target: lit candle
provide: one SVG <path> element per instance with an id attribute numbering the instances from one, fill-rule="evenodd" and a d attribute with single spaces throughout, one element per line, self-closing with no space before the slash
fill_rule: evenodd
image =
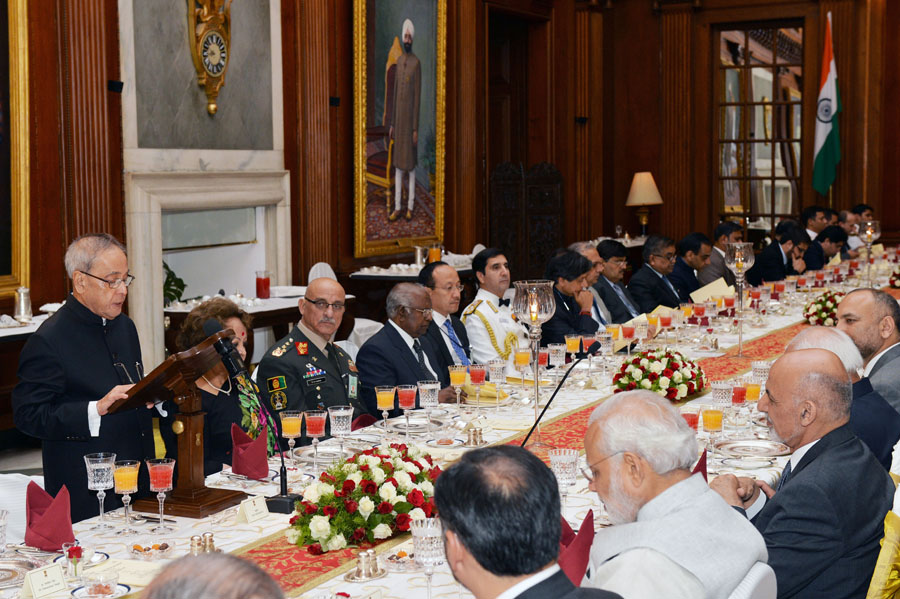
<path id="1" fill-rule="evenodd" d="M 529 301 L 530 316 L 532 323 L 536 323 L 538 320 L 538 304 L 536 294 L 530 294 L 530 303 Z"/>
<path id="2" fill-rule="evenodd" d="M 866 231 L 866 239 L 867 243 L 871 243 L 872 241 L 873 233 L 873 229 L 871 228 L 867 228 Z"/>

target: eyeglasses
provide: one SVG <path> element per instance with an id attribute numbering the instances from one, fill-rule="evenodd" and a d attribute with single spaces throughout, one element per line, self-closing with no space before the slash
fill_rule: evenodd
<path id="1" fill-rule="evenodd" d="M 406 306 L 407 309 L 411 311 L 416 311 L 420 313 L 425 317 L 429 317 L 432 316 L 433 312 L 432 308 L 423 309 L 412 307 Z"/>
<path id="2" fill-rule="evenodd" d="M 432 289 L 437 290 L 441 290 L 446 292 L 450 292 L 455 289 L 461 293 L 464 289 L 464 285 L 460 283 L 455 285 L 451 284 L 443 287 L 432 287 Z"/>
<path id="3" fill-rule="evenodd" d="M 652 254 L 652 255 L 657 257 L 662 258 L 668 261 L 673 262 L 676 260 L 676 255 L 674 254 L 661 255 L 659 254 Z"/>
<path id="4" fill-rule="evenodd" d="M 583 475 L 588 481 L 589 483 L 593 482 L 594 478 L 593 472 L 593 468 L 610 458 L 625 452 L 623 451 L 618 451 L 586 467 L 579 468 Z"/>
<path id="5" fill-rule="evenodd" d="M 111 289 L 118 289 L 123 283 L 126 288 L 130 286 L 135 279 L 135 277 L 129 274 L 122 278 L 110 280 L 105 279 L 84 271 L 77 271 L 79 272 L 104 283 Z"/>
<path id="6" fill-rule="evenodd" d="M 305 301 L 315 306 L 318 310 L 323 311 L 327 310 L 330 306 L 334 312 L 341 312 L 345 310 L 346 306 L 344 303 L 337 302 L 333 303 L 329 303 L 323 299 L 316 299 L 316 300 L 305 298 Z"/>

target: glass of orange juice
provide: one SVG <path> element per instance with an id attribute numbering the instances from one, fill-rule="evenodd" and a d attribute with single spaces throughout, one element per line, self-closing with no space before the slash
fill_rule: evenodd
<path id="1" fill-rule="evenodd" d="M 388 412 L 394 408 L 395 386 L 376 386 L 375 389 L 376 393 L 377 409 L 382 410 L 383 422 L 383 427 L 385 434 L 387 434 L 386 421 L 388 417 Z"/>
<path id="2" fill-rule="evenodd" d="M 288 443 L 292 464 L 295 468 L 295 456 L 293 452 L 295 444 L 295 439 L 301 436 L 302 412 L 296 411 L 284 410 L 279 413 L 282 431 L 281 437 L 288 439 Z"/>
<path id="3" fill-rule="evenodd" d="M 581 335 L 575 334 L 567 335 L 566 334 L 565 339 L 566 350 L 570 355 L 571 361 L 575 361 L 575 355 L 579 352 L 581 343 Z"/>
<path id="4" fill-rule="evenodd" d="M 514 364 L 516 369 L 520 372 L 523 394 L 526 393 L 525 378 L 525 373 L 531 360 L 531 351 L 527 348 L 516 348 L 514 355 Z M 580 343 L 580 336 L 576 336 L 579 341 Z"/>
<path id="5" fill-rule="evenodd" d="M 462 387 L 465 383 L 467 368 L 465 365 L 450 365 L 448 369 L 450 380 L 450 385 L 455 389 L 458 410 L 460 407 L 460 400 Z"/>
<path id="6" fill-rule="evenodd" d="M 610 334 L 614 342 L 619 339 L 620 331 L 620 325 L 616 324 L 607 324 L 606 327 L 606 332 Z"/>
<path id="7" fill-rule="evenodd" d="M 745 386 L 746 390 L 746 394 L 745 398 L 747 402 L 757 402 L 760 396 L 761 388 L 760 384 L 756 382 L 747 382 Z"/>
<path id="8" fill-rule="evenodd" d="M 704 408 L 701 415 L 703 427 L 704 431 L 711 433 L 717 433 L 722 431 L 723 417 L 723 410 L 718 408 Z"/>
<path id="9" fill-rule="evenodd" d="M 123 495 L 122 500 L 125 510 L 125 527 L 116 532 L 116 536 L 135 535 L 140 533 L 131 527 L 132 520 L 130 514 L 130 495 L 137 492 L 138 488 L 138 475 L 140 462 L 136 460 L 120 460 L 115 462 L 114 477 L 115 493 Z"/>

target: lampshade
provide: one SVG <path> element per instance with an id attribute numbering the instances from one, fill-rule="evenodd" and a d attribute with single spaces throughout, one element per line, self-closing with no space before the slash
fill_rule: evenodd
<path id="1" fill-rule="evenodd" d="M 634 176 L 630 190 L 627 198 L 626 205 L 630 207 L 657 205 L 661 205 L 663 201 L 651 173 L 649 172 L 637 172 Z"/>

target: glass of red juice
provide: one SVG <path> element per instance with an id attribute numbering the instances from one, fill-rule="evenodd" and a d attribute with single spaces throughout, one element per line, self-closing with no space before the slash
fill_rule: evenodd
<path id="1" fill-rule="evenodd" d="M 681 414 L 684 419 L 690 428 L 696 432 L 698 430 L 699 416 L 698 412 L 682 412 Z"/>
<path id="2" fill-rule="evenodd" d="M 270 299 L 270 275 L 269 271 L 256 271 L 256 297 L 260 299 Z"/>

